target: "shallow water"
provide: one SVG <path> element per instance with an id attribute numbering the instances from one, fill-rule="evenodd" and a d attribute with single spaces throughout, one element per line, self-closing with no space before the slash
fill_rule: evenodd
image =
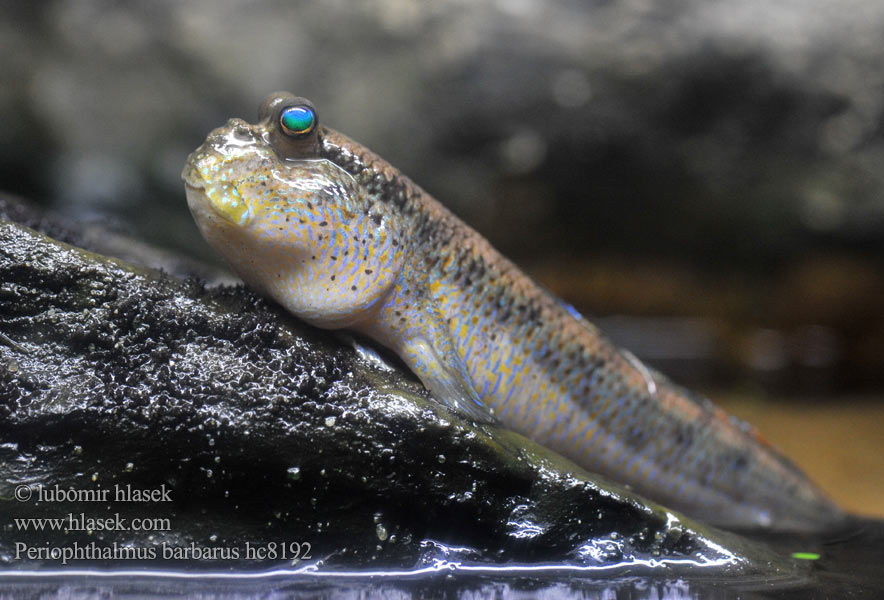
<path id="1" fill-rule="evenodd" d="M 676 577 L 668 567 L 640 564 L 595 568 L 556 565 L 506 566 L 473 565 L 437 559 L 425 567 L 408 571 L 384 570 L 328 571 L 312 566 L 256 572 L 145 570 L 129 567 L 114 570 L 84 569 L 6 572 L 0 576 L 0 598 L 73 598 L 98 596 L 175 598 L 196 596 L 207 599 L 266 598 L 399 598 L 416 597 L 461 598 L 674 598 L 853 599 L 884 598 L 884 521 L 857 520 L 842 531 L 819 537 L 770 535 L 753 537 L 788 557 L 800 552 L 819 555 L 818 559 L 797 561 L 795 569 L 778 576 L 734 576 L 714 567 L 699 568 Z"/>

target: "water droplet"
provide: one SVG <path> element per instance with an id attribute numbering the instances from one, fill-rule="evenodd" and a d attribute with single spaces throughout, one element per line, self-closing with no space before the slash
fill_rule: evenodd
<path id="1" fill-rule="evenodd" d="M 83 450 L 82 446 L 76 445 L 73 449 L 73 455 L 78 456 L 82 455 L 83 451 Z"/>
<path id="2" fill-rule="evenodd" d="M 125 469 L 123 469 L 127 472 L 132 472 L 134 469 L 134 463 L 130 462 L 129 462 L 125 465 Z"/>
<path id="3" fill-rule="evenodd" d="M 7 362 L 7 368 L 10 373 L 15 373 L 19 370 L 20 366 L 18 362 L 14 359 L 9 358 Z"/>
<path id="4" fill-rule="evenodd" d="M 437 457 L 437 461 L 441 464 L 445 463 L 446 459 L 445 455 L 443 454 L 439 454 Z"/>
<path id="5" fill-rule="evenodd" d="M 328 427 L 332 427 L 335 425 L 336 421 L 336 417 L 332 416 L 325 418 L 325 425 Z"/>
<path id="6" fill-rule="evenodd" d="M 216 542 L 218 538 L 217 534 L 212 534 L 209 538 L 210 541 L 214 543 L 215 542 Z"/>
<path id="7" fill-rule="evenodd" d="M 287 477 L 292 480 L 296 481 L 300 479 L 300 467 L 294 466 L 296 467 L 290 467 L 287 471 Z"/>

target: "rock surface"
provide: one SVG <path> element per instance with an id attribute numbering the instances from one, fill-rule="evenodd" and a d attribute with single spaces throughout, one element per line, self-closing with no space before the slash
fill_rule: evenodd
<path id="1" fill-rule="evenodd" d="M 243 287 L 208 289 L 195 279 L 181 280 L 63 244 L 9 220 L 0 220 L 0 488 L 3 531 L 0 552 L 9 566 L 60 566 L 62 561 L 39 553 L 41 548 L 78 548 L 95 556 L 125 547 L 149 567 L 195 559 L 218 568 L 290 563 L 296 548 L 330 567 L 380 565 L 410 568 L 443 560 L 481 564 L 519 562 L 596 566 L 664 560 L 674 568 L 719 564 L 723 573 L 789 571 L 789 563 L 741 538 L 704 528 L 595 477 L 513 433 L 466 422 L 434 402 L 406 372 L 380 369 L 326 333 L 303 326 Z M 0 214 L 51 230 L 59 224 L 5 198 Z M 34 531 L 16 518 L 62 518 L 62 531 Z M 130 490 L 158 490 L 150 501 L 122 502 Z M 91 561 L 70 560 L 68 564 L 119 564 L 120 553 Z M 144 531 L 110 530 L 159 517 Z M 85 519 L 112 519 L 114 527 L 84 527 Z"/>

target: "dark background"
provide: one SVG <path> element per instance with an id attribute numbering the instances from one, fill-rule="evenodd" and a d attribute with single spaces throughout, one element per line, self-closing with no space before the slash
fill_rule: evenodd
<path id="1" fill-rule="evenodd" d="M 779 432 L 807 415 L 820 415 L 798 434 L 798 453 L 820 442 L 841 416 L 846 437 L 870 423 L 880 435 L 884 368 L 884 4 L 875 0 L 657 1 L 500 0 L 495 2 L 393 0 L 306 2 L 161 1 L 133 2 L 86 1 L 0 2 L 0 188 L 25 196 L 81 222 L 93 222 L 214 262 L 187 212 L 180 176 L 186 155 L 231 115 L 252 120 L 267 93 L 282 88 L 313 99 L 322 120 L 378 152 L 446 204 L 538 279 L 584 312 L 620 343 L 687 385 L 709 390 L 755 420 L 786 411 L 767 427 Z M 852 480 L 884 476 L 882 442 L 848 450 Z M 868 497 L 884 497 L 881 481 Z"/>

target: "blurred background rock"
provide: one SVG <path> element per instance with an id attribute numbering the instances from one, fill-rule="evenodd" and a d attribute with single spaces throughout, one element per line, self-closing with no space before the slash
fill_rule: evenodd
<path id="1" fill-rule="evenodd" d="M 884 3 L 873 0 L 681 1 L 498 0 L 493 2 L 393 0 L 303 2 L 178 0 L 148 2 L 0 0 L 0 188 L 29 197 L 78 221 L 94 221 L 158 244 L 216 261 L 189 218 L 179 177 L 186 155 L 231 115 L 254 120 L 258 104 L 272 90 L 287 89 L 314 100 L 322 121 L 372 148 L 436 196 L 541 281 L 600 324 L 614 339 L 687 385 L 713 391 L 730 409 L 762 422 L 762 428 L 808 469 L 828 460 L 827 472 L 871 485 L 854 505 L 883 513 L 884 455 L 879 429 L 884 419 L 884 142 Z M 813 452 L 835 430 L 845 432 L 838 452 Z M 850 444 L 869 426 L 871 446 Z M 799 418 L 819 414 L 800 430 Z"/>

